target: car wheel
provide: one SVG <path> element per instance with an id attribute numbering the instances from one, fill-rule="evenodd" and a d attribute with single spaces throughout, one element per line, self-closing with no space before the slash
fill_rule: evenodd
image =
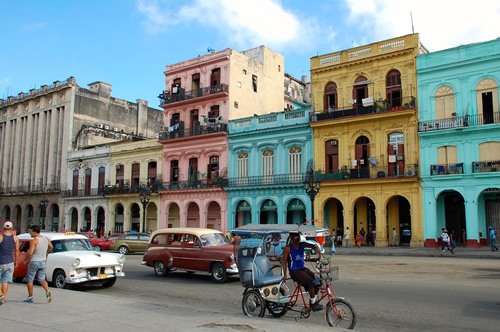
<path id="1" fill-rule="evenodd" d="M 96 245 L 94 246 L 93 247 L 94 251 L 98 251 L 98 252 L 102 251 L 102 250 L 101 246 L 97 245 Z"/>
<path id="2" fill-rule="evenodd" d="M 216 282 L 222 283 L 227 281 L 228 277 L 228 275 L 224 266 L 222 263 L 216 263 L 212 265 L 211 273 L 212 279 Z"/>
<path id="3" fill-rule="evenodd" d="M 64 288 L 69 288 L 65 280 L 66 278 L 65 272 L 61 270 L 57 270 L 56 272 L 55 270 L 53 277 L 53 281 L 52 283 L 55 288 L 66 289 Z"/>
<path id="4" fill-rule="evenodd" d="M 168 270 L 164 263 L 161 261 L 155 261 L 154 264 L 154 271 L 155 275 L 159 277 L 163 277 L 167 275 Z"/>
<path id="5" fill-rule="evenodd" d="M 111 278 L 107 280 L 102 284 L 102 288 L 107 288 L 112 287 L 115 283 L 117 278 L 116 277 L 112 277 L 114 278 Z"/>
<path id="6" fill-rule="evenodd" d="M 126 246 L 120 246 L 118 251 L 120 251 L 118 252 L 125 255 L 128 254 L 129 250 Z"/>

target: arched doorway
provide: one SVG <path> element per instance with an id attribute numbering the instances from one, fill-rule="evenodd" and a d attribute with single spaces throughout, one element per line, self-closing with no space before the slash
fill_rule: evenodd
<path id="1" fill-rule="evenodd" d="M 105 211 L 103 207 L 98 207 L 97 210 L 97 224 L 96 228 L 99 235 L 100 230 L 103 230 L 104 233 L 105 229 Z"/>
<path id="2" fill-rule="evenodd" d="M 261 206 L 260 211 L 260 218 L 259 223 L 262 224 L 277 224 L 277 207 L 274 201 L 267 199 L 269 200 L 265 200 Z"/>
<path id="3" fill-rule="evenodd" d="M 393 229 L 395 229 L 397 234 L 397 244 L 404 246 L 409 246 L 411 241 L 412 233 L 412 222 L 411 218 L 410 203 L 405 197 L 399 196 L 393 196 L 388 202 L 386 207 L 387 223 L 387 240 L 389 244 L 392 244 Z"/>
<path id="4" fill-rule="evenodd" d="M 207 228 L 209 228 L 216 229 L 222 231 L 221 218 L 221 209 L 218 203 L 216 202 L 210 202 L 207 209 Z"/>
<path id="5" fill-rule="evenodd" d="M 93 229 L 91 221 L 91 212 L 90 208 L 86 207 L 85 207 L 83 211 L 83 223 L 81 226 L 82 229 L 83 227 L 83 231 L 95 231 L 95 229 Z"/>
<path id="6" fill-rule="evenodd" d="M 356 200 L 354 207 L 354 228 L 353 232 L 354 236 L 353 238 L 355 239 L 357 232 L 365 232 L 365 239 L 362 243 L 362 245 L 371 244 L 371 234 L 369 234 L 369 229 L 373 230 L 376 226 L 375 204 L 370 198 L 366 197 L 361 197 Z"/>
<path id="7" fill-rule="evenodd" d="M 449 234 L 452 234 L 455 241 L 464 228 L 466 231 L 465 203 L 464 198 L 459 192 L 452 190 L 448 190 L 440 193 L 437 199 L 437 207 L 438 227 L 437 231 L 438 235 L 441 234 L 441 228 L 446 228 Z"/>
<path id="8" fill-rule="evenodd" d="M 140 214 L 140 208 L 138 204 L 134 203 L 131 207 L 131 230 L 134 231 L 139 232 L 140 230 L 140 221 L 141 223 Z"/>
<path id="9" fill-rule="evenodd" d="M 151 202 L 147 205 L 146 212 L 146 216 L 145 231 L 150 232 L 152 232 L 158 229 L 157 216 L 157 206 L 155 203 Z"/>
<path id="10" fill-rule="evenodd" d="M 236 209 L 236 215 L 235 226 L 238 227 L 246 225 L 251 223 L 251 208 L 250 204 L 246 201 L 241 201 L 237 204 Z"/>
<path id="11" fill-rule="evenodd" d="M 71 217 L 70 224 L 70 231 L 75 232 L 79 231 L 78 226 L 78 211 L 76 208 L 72 208 L 70 212 Z"/>
<path id="12" fill-rule="evenodd" d="M 199 207 L 196 203 L 192 202 L 187 206 L 187 227 L 200 227 L 200 211 Z"/>
<path id="13" fill-rule="evenodd" d="M 343 233 L 344 227 L 344 209 L 342 204 L 337 198 L 331 198 L 327 200 L 324 206 L 324 227 L 328 228 L 331 231 L 336 230 L 336 234 L 338 235 L 339 229 L 341 233 Z"/>
<path id="14" fill-rule="evenodd" d="M 168 209 L 168 228 L 179 227 L 180 227 L 180 210 L 179 206 L 175 203 L 171 203 Z"/>
<path id="15" fill-rule="evenodd" d="M 123 233 L 124 231 L 124 208 L 122 204 L 117 204 L 115 208 L 115 221 L 114 232 L 117 233 Z"/>
<path id="16" fill-rule="evenodd" d="M 286 218 L 286 223 L 289 224 L 300 224 L 304 223 L 306 216 L 306 208 L 304 203 L 299 199 L 295 198 L 290 201 L 287 207 Z"/>

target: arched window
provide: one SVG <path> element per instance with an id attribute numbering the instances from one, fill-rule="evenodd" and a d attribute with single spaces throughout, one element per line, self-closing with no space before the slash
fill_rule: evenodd
<path id="1" fill-rule="evenodd" d="M 338 140 L 329 140 L 325 142 L 325 158 L 326 166 L 325 164 L 326 173 L 335 173 L 339 171 L 339 161 L 338 152 L 339 148 L 338 144 Z"/>
<path id="2" fill-rule="evenodd" d="M 353 108 L 357 108 L 362 106 L 362 99 L 364 99 L 368 97 L 368 81 L 366 77 L 364 76 L 360 76 L 355 80 L 353 90 Z"/>
<path id="3" fill-rule="evenodd" d="M 324 93 L 324 109 L 327 110 L 333 110 L 338 108 L 338 106 L 337 85 L 335 83 L 331 82 L 326 85 Z"/>
<path id="4" fill-rule="evenodd" d="M 238 156 L 237 177 L 240 178 L 244 178 L 248 177 L 248 153 L 244 152 L 246 153 L 239 153 Z"/>
<path id="5" fill-rule="evenodd" d="M 386 91 L 387 101 L 390 105 L 389 109 L 393 107 L 397 107 L 402 105 L 402 94 L 401 79 L 401 75 L 399 71 L 395 70 L 391 70 L 387 75 L 386 80 Z"/>
<path id="6" fill-rule="evenodd" d="M 272 177 L 274 174 L 274 151 L 272 150 L 267 150 L 263 152 L 262 157 L 262 174 L 265 178 L 265 181 L 270 181 Z"/>
<path id="7" fill-rule="evenodd" d="M 456 114 L 455 108 L 454 93 L 454 89 L 450 86 L 442 86 L 436 91 L 435 100 L 435 114 L 436 120 L 443 119 L 447 119 L 452 118 L 454 113 Z"/>
<path id="8" fill-rule="evenodd" d="M 390 176 L 404 175 L 404 167 L 405 163 L 404 156 L 404 137 L 403 133 L 392 133 L 388 135 L 388 150 L 387 154 L 388 158 L 388 171 Z"/>

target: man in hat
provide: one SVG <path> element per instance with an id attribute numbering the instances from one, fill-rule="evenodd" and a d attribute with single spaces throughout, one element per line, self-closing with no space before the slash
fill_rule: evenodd
<path id="1" fill-rule="evenodd" d="M 287 246 L 284 247 L 283 252 L 283 281 L 287 280 L 287 269 L 289 269 L 291 278 L 302 286 L 308 291 L 310 298 L 310 306 L 313 311 L 320 311 L 324 308 L 321 304 L 317 303 L 317 293 L 320 285 L 319 281 L 315 280 L 315 276 L 313 272 L 306 267 L 305 268 L 304 249 L 306 247 L 317 250 L 315 252 L 321 253 L 320 248 L 316 245 L 304 242 L 301 242 L 301 236 L 299 232 L 290 232 L 289 234 L 290 240 Z"/>
<path id="2" fill-rule="evenodd" d="M 1 284 L 0 301 L 0 305 L 6 304 L 5 302 L 8 290 L 8 283 L 11 283 L 13 277 L 14 269 L 17 264 L 18 260 L 19 248 L 19 244 L 18 239 L 16 235 L 12 233 L 13 224 L 9 221 L 6 221 L 3 226 L 3 231 L 0 235 L 0 280 Z"/>
<path id="3" fill-rule="evenodd" d="M 495 241 L 496 243 L 496 232 L 492 226 L 489 226 L 488 230 L 489 230 L 490 241 L 490 245 L 491 251 L 498 251 L 498 246 L 497 248 Z"/>

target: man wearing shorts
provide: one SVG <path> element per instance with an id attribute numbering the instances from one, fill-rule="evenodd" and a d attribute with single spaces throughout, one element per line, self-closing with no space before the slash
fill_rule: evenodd
<path id="1" fill-rule="evenodd" d="M 289 234 L 290 240 L 288 245 L 284 247 L 283 254 L 283 281 L 287 280 L 287 267 L 290 271 L 290 277 L 302 286 L 308 291 L 310 298 L 310 305 L 313 311 L 320 311 L 324 308 L 321 304 L 317 303 L 317 294 L 319 287 L 319 283 L 315 279 L 314 273 L 305 266 L 304 249 L 306 247 L 314 249 L 319 253 L 321 252 L 318 246 L 304 242 L 300 242 L 300 233 L 296 232 L 290 232 Z"/>
<path id="2" fill-rule="evenodd" d="M 0 305 L 4 305 L 6 298 L 8 290 L 8 283 L 12 283 L 13 274 L 15 266 L 17 265 L 19 249 L 19 244 L 18 239 L 16 235 L 12 233 L 12 222 L 6 221 L 3 226 L 3 233 L 0 234 L 0 281 L 1 285 L 0 298 Z"/>
<path id="3" fill-rule="evenodd" d="M 29 264 L 26 279 L 28 291 L 28 297 L 22 301 L 29 303 L 34 303 L 33 288 L 33 283 L 38 272 L 38 281 L 45 291 L 46 293 L 47 302 L 50 303 L 52 299 L 51 293 L 48 287 L 48 283 L 45 279 L 46 265 L 47 254 L 52 250 L 53 246 L 47 237 L 40 235 L 40 225 L 32 225 L 29 229 L 29 233 L 34 238 L 30 241 L 30 245 L 26 259 L 25 264 L 29 261 Z"/>

